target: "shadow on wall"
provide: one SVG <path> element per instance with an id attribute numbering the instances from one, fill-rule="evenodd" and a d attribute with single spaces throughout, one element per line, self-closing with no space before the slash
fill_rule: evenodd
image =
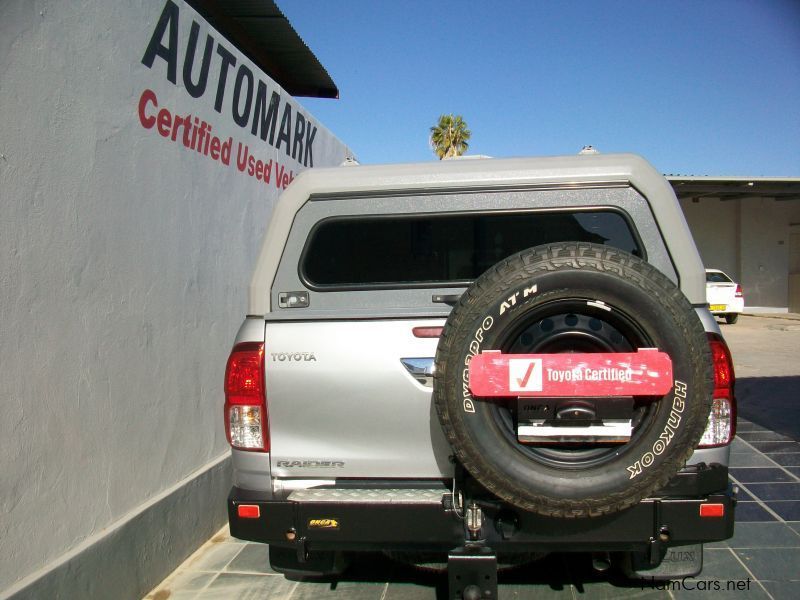
<path id="1" fill-rule="evenodd" d="M 738 411 L 739 416 L 761 426 L 800 441 L 800 403 L 798 397 L 800 390 L 800 376 L 787 376 L 783 377 L 747 377 L 736 380 L 736 392 Z"/>

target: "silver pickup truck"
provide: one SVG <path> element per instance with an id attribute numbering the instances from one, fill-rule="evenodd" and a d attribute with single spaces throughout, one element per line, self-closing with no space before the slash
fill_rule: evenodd
<path id="1" fill-rule="evenodd" d="M 515 159 L 456 160 L 407 165 L 353 166 L 305 171 L 285 191 L 274 209 L 250 286 L 249 312 L 237 335 L 225 372 L 225 424 L 232 451 L 235 483 L 229 498 L 229 526 L 234 537 L 268 544 L 271 568 L 288 576 L 338 575 L 359 552 L 381 550 L 413 562 L 437 560 L 449 570 L 451 597 L 496 597 L 497 563 L 518 564 L 549 552 L 592 552 L 598 565 L 619 565 L 629 577 L 663 579 L 697 574 L 702 567 L 702 544 L 732 536 L 735 500 L 728 478 L 729 445 L 735 433 L 734 375 L 730 354 L 707 307 L 703 266 L 673 191 L 666 180 L 639 156 L 624 154 Z"/>

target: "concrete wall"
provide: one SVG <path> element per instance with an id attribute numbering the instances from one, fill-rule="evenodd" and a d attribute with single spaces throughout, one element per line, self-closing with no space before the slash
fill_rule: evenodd
<path id="1" fill-rule="evenodd" d="M 790 312 L 800 312 L 800 214 L 798 214 L 790 225 L 789 240 L 789 308 Z"/>
<path id="2" fill-rule="evenodd" d="M 221 475 L 212 477 L 228 450 L 222 426 L 222 381 L 227 353 L 245 310 L 251 268 L 279 188 L 305 166 L 339 164 L 350 151 L 182 2 L 59 2 L 7 0 L 0 3 L 0 367 L 0 541 L 0 597 L 28 589 L 70 561 L 71 580 L 82 567 L 76 550 L 109 541 L 165 494 L 182 498 L 184 511 L 206 510 L 192 499 L 213 489 L 220 502 L 214 514 L 198 512 L 190 525 L 203 535 L 204 514 L 217 525 L 224 517 Z M 251 132 L 251 121 L 237 125 L 246 106 L 247 89 L 239 89 L 240 108 L 231 106 L 242 65 L 253 74 L 254 92 L 259 80 L 281 97 L 272 145 Z M 227 164 L 183 143 L 183 131 L 163 136 L 176 115 L 207 122 L 220 143 L 229 140 L 234 155 Z M 198 33 L 194 80 L 201 78 L 201 54 L 209 34 L 213 43 L 207 89 L 200 95 L 186 91 L 183 65 L 193 20 Z M 141 589 L 118 588 L 116 598 L 136 597 L 157 582 L 149 572 L 135 579 Z M 159 19 L 166 13 L 164 34 L 155 40 L 158 51 L 148 68 L 142 61 Z M 236 152 L 244 150 L 270 166 L 248 172 L 237 167 Z M 224 85 L 219 82 L 220 45 L 236 59 Z M 214 483 L 187 496 L 172 494 L 187 478 Z M 193 534 L 185 528 L 159 532 L 162 552 L 170 539 Z M 313 158 L 295 144 L 302 123 L 301 142 L 313 144 Z M 173 49 L 179 62 L 173 78 L 168 58 Z M 170 39 L 171 24 L 177 24 L 177 48 Z M 158 115 L 166 107 L 171 116 Z"/>
<path id="3" fill-rule="evenodd" d="M 789 225 L 786 202 L 779 202 L 766 198 L 741 199 L 741 280 L 745 289 L 745 301 L 748 306 L 757 307 L 773 307 L 788 309 L 788 261 Z"/>
<path id="4" fill-rule="evenodd" d="M 681 200 L 681 206 L 696 243 L 699 252 L 706 268 L 714 268 L 722 270 L 735 279 L 740 277 L 739 256 L 739 201 L 723 201 L 708 198 L 693 202 L 689 200 Z"/>

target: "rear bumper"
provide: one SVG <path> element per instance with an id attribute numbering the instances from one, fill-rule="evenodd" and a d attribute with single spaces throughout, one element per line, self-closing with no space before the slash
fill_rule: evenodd
<path id="1" fill-rule="evenodd" d="M 464 543 L 465 537 L 464 522 L 450 505 L 450 494 L 443 488 L 416 491 L 421 498 L 415 502 L 414 493 L 402 494 L 407 498 L 389 497 L 387 488 L 364 489 L 334 488 L 303 497 L 301 501 L 267 499 L 264 494 L 233 487 L 228 502 L 231 535 L 241 539 L 312 551 L 337 550 L 351 551 L 392 550 L 448 550 Z M 727 469 L 721 467 L 690 471 L 682 483 L 678 477 L 665 491 L 669 496 L 646 499 L 627 510 L 607 516 L 585 519 L 563 519 L 541 516 L 497 504 L 483 504 L 482 538 L 497 552 L 604 551 L 652 551 L 655 546 L 663 547 L 719 541 L 730 538 L 733 533 L 735 498 L 730 488 L 714 493 L 698 493 L 719 478 L 722 469 L 727 482 Z M 238 517 L 238 505 L 258 506 L 258 518 Z M 700 516 L 701 505 L 719 504 L 722 516 Z"/>

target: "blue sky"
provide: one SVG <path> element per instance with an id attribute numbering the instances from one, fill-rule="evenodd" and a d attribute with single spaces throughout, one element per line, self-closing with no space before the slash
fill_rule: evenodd
<path id="1" fill-rule="evenodd" d="M 638 152 L 666 174 L 800 176 L 800 0 L 704 1 L 575 1 L 486 2 L 278 0 L 279 6 L 334 79 L 340 90 L 340 100 L 299 99 L 309 110 L 351 148 L 362 163 L 425 161 L 436 159 L 428 145 L 429 128 L 442 113 L 462 114 L 472 132 L 469 153 L 499 157 L 570 154 L 590 143 L 602 152 Z"/>

